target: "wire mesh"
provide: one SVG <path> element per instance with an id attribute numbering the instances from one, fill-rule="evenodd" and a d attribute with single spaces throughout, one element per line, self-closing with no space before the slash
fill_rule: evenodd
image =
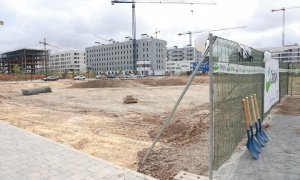
<path id="1" fill-rule="evenodd" d="M 214 169 L 218 168 L 224 161 L 228 159 L 237 145 L 245 134 L 246 130 L 246 126 L 244 118 L 244 115 L 241 104 L 241 100 L 245 97 L 256 93 L 260 111 L 262 114 L 263 95 L 264 89 L 264 74 L 260 73 L 254 74 L 238 74 L 214 73 L 214 152 L 213 165 Z M 264 67 L 263 58 L 263 53 L 251 48 L 251 53 L 253 57 L 253 60 L 241 60 L 239 54 L 240 44 L 232 41 L 217 37 L 217 38 L 213 45 L 214 49 L 213 50 L 214 63 L 218 63 L 222 62 L 247 66 Z"/>
<path id="2" fill-rule="evenodd" d="M 284 62 L 279 62 L 280 73 L 279 74 L 279 84 L 280 82 L 279 88 L 280 98 L 288 94 L 288 88 L 289 78 L 289 74 L 288 70 L 289 68 L 289 64 Z"/>
<path id="3" fill-rule="evenodd" d="M 300 95 L 300 63 L 291 63 L 289 67 L 289 83 L 288 94 L 293 96 L 294 95 Z"/>

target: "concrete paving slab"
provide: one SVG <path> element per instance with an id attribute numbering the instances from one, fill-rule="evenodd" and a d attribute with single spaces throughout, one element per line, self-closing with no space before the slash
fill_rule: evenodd
<path id="1" fill-rule="evenodd" d="M 205 176 L 202 176 L 191 173 L 185 171 L 181 171 L 172 179 L 177 180 L 209 180 L 209 177 Z M 214 179 L 212 180 L 216 180 L 218 179 Z"/>
<path id="2" fill-rule="evenodd" d="M 238 151 L 216 171 L 214 173 L 214 177 L 220 180 L 238 180 L 242 179 L 253 180 L 300 180 L 300 134 L 296 130 L 300 128 L 300 116 L 280 115 L 271 115 L 270 127 L 265 131 L 270 140 L 263 149 L 258 160 L 254 160 L 244 145 L 240 151 Z"/>
<path id="3" fill-rule="evenodd" d="M 0 149 L 0 180 L 17 179 L 37 179 L 41 180 L 45 179 L 49 180 L 82 179 L 108 179 L 112 180 L 117 179 L 131 179 L 152 180 L 156 179 L 139 173 L 113 164 L 113 163 L 102 160 L 78 151 L 40 136 L 8 124 L 0 120 L 0 140 L 1 144 Z"/>

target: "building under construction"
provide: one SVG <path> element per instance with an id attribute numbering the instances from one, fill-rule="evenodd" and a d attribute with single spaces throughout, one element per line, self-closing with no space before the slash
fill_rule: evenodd
<path id="1" fill-rule="evenodd" d="M 14 65 L 18 65 L 23 73 L 32 74 L 45 74 L 43 73 L 47 70 L 47 66 L 48 58 L 48 51 L 33 49 L 19 49 L 17 50 L 11 51 L 0 54 L 0 71 L 8 73 L 8 74 L 13 73 L 13 67 Z"/>

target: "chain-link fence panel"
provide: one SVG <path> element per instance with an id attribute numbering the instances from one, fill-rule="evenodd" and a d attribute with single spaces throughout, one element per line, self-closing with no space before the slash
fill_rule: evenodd
<path id="1" fill-rule="evenodd" d="M 289 75 L 289 87 L 288 92 L 289 90 L 289 95 L 300 95 L 300 63 L 290 63 L 289 72 L 290 72 Z"/>
<path id="2" fill-rule="evenodd" d="M 289 70 L 289 64 L 284 62 L 279 62 L 280 73 L 279 74 L 279 84 L 280 82 L 279 88 L 280 98 L 288 94 L 288 89 L 289 77 L 289 73 L 288 68 Z"/>
<path id="3" fill-rule="evenodd" d="M 213 45 L 214 71 L 214 152 L 213 165 L 214 169 L 218 168 L 224 161 L 228 159 L 237 145 L 245 134 L 246 128 L 243 110 L 241 104 L 242 99 L 253 94 L 257 94 L 258 101 L 260 112 L 262 118 L 262 110 L 264 86 L 264 72 L 263 53 L 257 50 L 244 46 L 232 41 L 217 37 Z"/>

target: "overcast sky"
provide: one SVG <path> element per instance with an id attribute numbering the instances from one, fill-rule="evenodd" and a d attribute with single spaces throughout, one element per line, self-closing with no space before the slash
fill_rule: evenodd
<path id="1" fill-rule="evenodd" d="M 80 49 L 84 50 L 87 47 L 95 45 L 94 41 L 106 42 L 94 36 L 95 33 L 104 38 L 109 39 L 113 38 L 117 41 L 124 41 L 124 36 L 131 36 L 131 4 L 119 4 L 111 5 L 110 0 L 0 0 L 0 20 L 4 21 L 4 26 L 0 26 L 0 52 L 18 48 L 42 48 L 42 44 L 37 43 L 45 37 L 48 43 L 60 47 L 59 51 L 70 49 Z M 158 38 L 168 41 L 168 47 L 175 46 L 183 46 L 188 44 L 188 36 L 178 36 L 179 32 L 194 31 L 206 29 L 212 29 L 241 26 L 247 26 L 246 29 L 233 30 L 220 32 L 215 32 L 216 35 L 242 43 L 256 48 L 281 46 L 282 20 L 282 12 L 271 12 L 271 9 L 284 7 L 288 8 L 291 7 L 300 6 L 300 0 L 215 0 L 217 6 L 207 5 L 183 5 L 161 4 L 136 4 L 137 37 L 140 38 L 140 34 L 144 33 L 151 34 L 155 32 L 156 28 L 162 32 L 158 34 Z M 292 44 L 296 43 L 300 44 L 300 8 L 286 10 L 286 29 L 285 44 Z M 59 50 L 49 46 L 49 48 L 54 51 Z M 193 39 L 198 35 L 193 34 Z"/>

